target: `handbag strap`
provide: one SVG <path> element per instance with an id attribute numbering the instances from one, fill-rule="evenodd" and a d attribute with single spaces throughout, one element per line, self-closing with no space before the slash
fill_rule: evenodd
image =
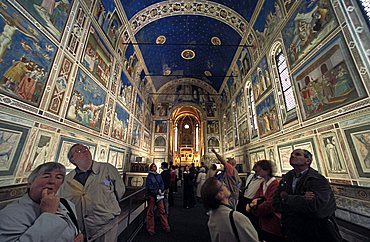
<path id="1" fill-rule="evenodd" d="M 244 196 L 245 191 L 248 189 L 248 188 L 254 177 L 252 176 L 249 180 L 246 185 L 241 191 Z"/>
<path id="2" fill-rule="evenodd" d="M 79 230 L 80 232 L 77 220 L 75 214 L 70 206 L 68 202 L 65 198 L 60 198 L 60 201 L 65 207 L 68 211 L 68 215 L 71 219 L 75 226 L 78 232 Z"/>
<path id="3" fill-rule="evenodd" d="M 233 212 L 235 211 L 231 210 L 229 214 L 229 217 L 232 228 L 236 238 L 238 242 L 240 242 L 240 240 L 236 227 L 233 217 Z"/>

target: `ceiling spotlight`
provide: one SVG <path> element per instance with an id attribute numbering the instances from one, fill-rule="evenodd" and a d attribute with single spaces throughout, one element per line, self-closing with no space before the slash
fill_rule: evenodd
<path id="1" fill-rule="evenodd" d="M 208 71 L 204 71 L 204 75 L 208 77 L 211 77 L 212 75 L 212 73 L 211 72 L 207 70 Z"/>

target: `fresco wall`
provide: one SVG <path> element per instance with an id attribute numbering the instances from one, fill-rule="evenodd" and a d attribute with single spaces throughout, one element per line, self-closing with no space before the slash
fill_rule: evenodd
<path id="1" fill-rule="evenodd" d="M 148 157 L 151 145 L 152 130 L 150 111 L 152 101 L 147 98 L 148 84 L 140 74 L 142 67 L 133 47 L 123 44 L 128 42 L 127 25 L 113 0 L 84 1 L 72 0 L 60 1 L 53 6 L 37 0 L 27 0 L 12 1 L 0 0 L 0 169 L 0 186 L 25 183 L 26 178 L 35 167 L 47 161 L 57 161 L 65 165 L 69 171 L 74 168 L 66 158 L 67 150 L 75 143 L 81 143 L 89 147 L 95 160 L 114 164 L 121 172 L 129 168 L 129 163 L 139 157 Z"/>
<path id="2" fill-rule="evenodd" d="M 358 5 L 358 1 L 304 0 L 300 1 L 278 1 L 274 3 L 267 1 L 263 4 L 251 30 L 247 35 L 247 43 L 254 43 L 254 48 L 249 50 L 251 55 L 240 52 L 239 60 L 246 56 L 250 56 L 252 65 L 246 72 L 242 65 L 237 65 L 242 74 L 242 80 L 236 91 L 232 90 L 235 80 L 229 79 L 220 92 L 224 110 L 222 128 L 223 151 L 226 157 L 243 157 L 243 169 L 248 172 L 255 162 L 261 159 L 269 159 L 274 162 L 276 175 L 280 176 L 293 168 L 289 164 L 290 153 L 297 148 L 303 148 L 312 151 L 314 158 L 312 166 L 329 179 L 336 195 L 338 208 L 337 213 L 338 217 L 369 229 L 370 217 L 370 168 L 369 163 L 370 145 L 369 100 L 370 82 L 370 52 L 369 27 Z M 281 49 L 283 55 L 278 59 L 274 59 Z M 292 89 L 294 94 L 285 92 Z M 257 133 L 253 133 L 256 127 Z"/>

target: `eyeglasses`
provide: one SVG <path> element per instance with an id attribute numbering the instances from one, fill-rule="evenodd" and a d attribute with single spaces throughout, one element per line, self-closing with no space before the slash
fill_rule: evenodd
<path id="1" fill-rule="evenodd" d="M 77 148 L 75 149 L 74 153 L 81 153 L 86 151 L 90 149 L 86 146 L 81 146 L 83 147 Z"/>

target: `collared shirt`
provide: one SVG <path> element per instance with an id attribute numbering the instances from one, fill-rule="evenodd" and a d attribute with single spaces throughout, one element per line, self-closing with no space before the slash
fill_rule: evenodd
<path id="1" fill-rule="evenodd" d="M 277 179 L 275 177 L 271 177 L 267 182 L 265 181 L 263 181 L 263 195 L 265 195 L 267 189 L 270 184 L 275 180 Z"/>
<path id="2" fill-rule="evenodd" d="M 246 183 L 246 187 L 247 185 L 249 186 L 245 188 L 244 194 L 244 198 L 245 197 L 249 199 L 253 199 L 257 191 L 260 186 L 260 185 L 263 181 L 263 178 L 253 175 L 255 174 L 250 174 L 247 179 Z"/>
<path id="3" fill-rule="evenodd" d="M 75 169 L 76 173 L 74 177 L 72 178 L 74 179 L 84 186 L 88 178 L 92 172 L 92 169 L 91 168 L 85 172 L 81 170 L 77 167 Z"/>
<path id="4" fill-rule="evenodd" d="M 307 172 L 309 168 L 306 169 L 293 177 L 292 188 L 293 192 L 295 192 L 295 190 L 296 186 L 305 173 Z"/>
<path id="5" fill-rule="evenodd" d="M 116 168 L 110 164 L 94 161 L 91 168 L 90 177 L 84 186 L 74 178 L 76 174 L 76 168 L 67 174 L 64 182 L 60 188 L 59 192 L 61 196 L 66 198 L 75 203 L 76 207 L 78 223 L 88 241 L 94 240 L 109 230 L 114 226 L 121 212 L 121 209 L 117 200 L 117 199 L 121 199 L 125 191 L 125 187 L 121 176 Z"/>

